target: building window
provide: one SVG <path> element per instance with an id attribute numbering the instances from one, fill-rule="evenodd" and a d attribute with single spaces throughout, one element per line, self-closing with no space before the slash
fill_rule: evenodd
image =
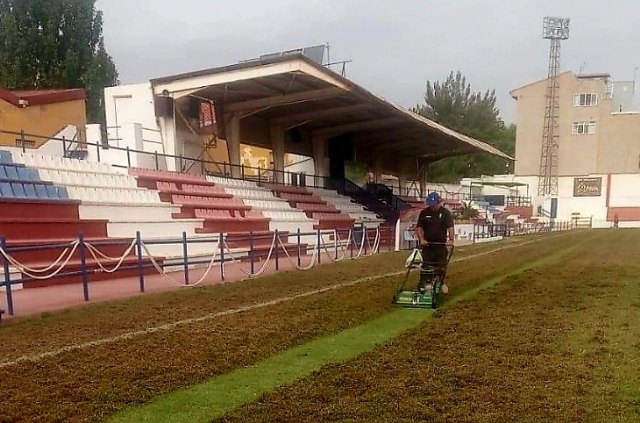
<path id="1" fill-rule="evenodd" d="M 598 95 L 594 93 L 589 93 L 585 94 L 574 94 L 574 106 L 580 107 L 584 107 L 597 106 L 598 99 Z"/>
<path id="2" fill-rule="evenodd" d="M 609 82 L 606 86 L 605 89 L 605 93 L 604 95 L 605 99 L 611 100 L 613 97 L 614 86 L 613 83 Z"/>
<path id="3" fill-rule="evenodd" d="M 35 149 L 36 147 L 36 142 L 31 140 L 24 140 L 24 148 L 31 149 Z M 15 141 L 15 147 L 23 148 L 23 141 L 18 139 L 18 140 Z"/>
<path id="4" fill-rule="evenodd" d="M 200 102 L 199 119 L 199 125 L 200 129 L 203 129 L 214 126 L 216 122 L 215 106 L 213 102 L 207 101 Z"/>
<path id="5" fill-rule="evenodd" d="M 583 122 L 574 122 L 572 126 L 572 135 L 592 135 L 596 133 L 596 122 L 592 121 L 585 121 Z"/>

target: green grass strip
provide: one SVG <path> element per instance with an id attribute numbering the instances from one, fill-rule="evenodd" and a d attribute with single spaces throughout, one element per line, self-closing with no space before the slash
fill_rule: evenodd
<path id="1" fill-rule="evenodd" d="M 109 422 L 161 422 L 184 423 L 206 422 L 224 415 L 230 411 L 245 404 L 256 401 L 264 394 L 278 387 L 290 384 L 309 375 L 325 366 L 346 361 L 389 341 L 410 329 L 417 327 L 432 317 L 432 310 L 416 309 L 399 309 L 362 325 L 294 347 L 255 365 L 237 370 L 192 387 L 170 393 L 159 397 L 147 405 L 127 409 L 111 417 Z M 575 248 L 571 247 L 526 264 L 506 274 L 491 279 L 478 286 L 451 298 L 441 309 L 451 307 L 457 302 L 471 298 L 480 291 L 491 288 L 506 279 L 557 259 Z"/>

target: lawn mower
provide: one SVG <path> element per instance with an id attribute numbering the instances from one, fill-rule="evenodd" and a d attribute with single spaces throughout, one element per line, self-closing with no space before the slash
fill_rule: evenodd
<path id="1" fill-rule="evenodd" d="M 396 292 L 393 298 L 393 303 L 406 308 L 426 308 L 437 309 L 442 303 L 445 289 L 443 289 L 447 268 L 454 250 L 454 246 L 447 246 L 447 258 L 444 264 L 435 264 L 423 263 L 422 256 L 419 249 L 414 249 L 405 264 L 407 271 L 401 282 L 396 288 Z M 419 278 L 418 283 L 414 289 L 405 289 L 405 286 L 408 282 L 411 270 L 419 268 Z"/>

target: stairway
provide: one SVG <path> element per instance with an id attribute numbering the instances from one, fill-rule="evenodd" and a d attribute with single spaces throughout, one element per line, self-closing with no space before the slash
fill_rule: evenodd
<path id="1" fill-rule="evenodd" d="M 400 213 L 410 206 L 398 197 L 394 195 L 388 187 L 383 186 L 387 191 L 379 187 L 371 190 L 365 189 L 345 178 L 333 178 L 328 181 L 329 185 L 327 188 L 335 190 L 342 195 L 346 195 L 365 207 L 370 211 L 375 213 L 382 218 L 389 224 L 395 224 L 400 216 Z"/>

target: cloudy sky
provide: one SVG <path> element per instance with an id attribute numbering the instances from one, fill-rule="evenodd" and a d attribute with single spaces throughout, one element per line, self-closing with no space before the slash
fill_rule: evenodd
<path id="1" fill-rule="evenodd" d="M 635 67 L 640 66 L 640 2 L 636 0 L 266 0 L 97 0 L 97 7 L 104 11 L 107 48 L 116 61 L 122 84 L 143 82 L 151 78 L 175 73 L 225 65 L 266 53 L 329 42 L 333 60 L 353 59 L 347 70 L 349 78 L 380 95 L 405 107 L 411 107 L 422 99 L 426 80 L 444 79 L 451 70 L 462 70 L 475 90 L 496 89 L 505 121 L 511 121 L 515 114 L 515 103 L 508 94 L 511 89 L 546 76 L 549 43 L 541 39 L 542 18 L 547 15 L 571 17 L 571 39 L 563 44 L 562 69 L 589 72 L 610 72 L 616 80 L 632 80 Z"/>

